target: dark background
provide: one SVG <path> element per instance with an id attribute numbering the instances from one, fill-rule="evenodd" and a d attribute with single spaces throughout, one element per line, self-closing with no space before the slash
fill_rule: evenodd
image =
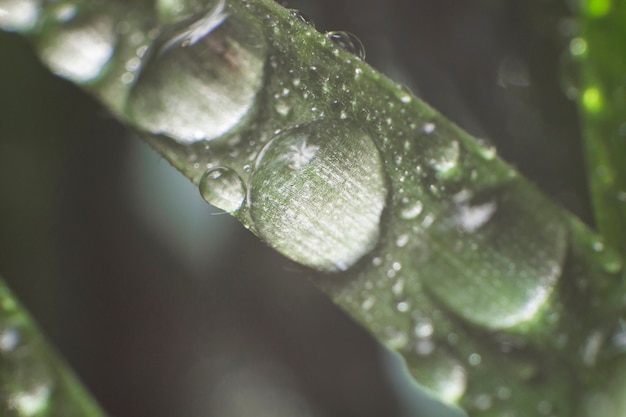
<path id="1" fill-rule="evenodd" d="M 49 74 L 39 63 L 27 42 L 16 35 L 0 33 L 0 272 L 108 412 L 117 417 L 372 416 L 399 416 L 398 394 L 394 392 L 376 343 L 305 279 L 306 271 L 275 254 L 228 216 L 219 214 L 204 203 L 196 189 L 77 88 Z M 563 55 L 575 27 L 564 0 L 485 1 L 453 0 L 305 0 L 289 2 L 287 6 L 301 9 L 315 21 L 318 30 L 349 30 L 364 42 L 369 63 L 412 90 L 471 133 L 495 143 L 499 153 L 547 193 L 587 222 L 590 218 L 575 105 L 562 91 L 576 88 L 563 68 Z"/>

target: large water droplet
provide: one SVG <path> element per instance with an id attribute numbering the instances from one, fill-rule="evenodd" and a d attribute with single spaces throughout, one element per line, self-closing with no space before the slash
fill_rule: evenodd
<path id="1" fill-rule="evenodd" d="M 332 31 L 326 33 L 327 38 L 342 49 L 354 55 L 361 60 L 365 60 L 365 49 L 363 45 L 359 39 L 353 34 L 348 32 L 342 31 Z"/>
<path id="2" fill-rule="evenodd" d="M 170 30 L 170 35 L 162 39 L 159 45 L 155 46 L 132 91 L 128 108 L 137 127 L 155 134 L 165 134 L 182 143 L 190 143 L 202 140 L 214 140 L 236 126 L 252 109 L 263 83 L 264 62 L 267 56 L 267 46 L 261 28 L 248 21 L 243 22 L 226 13 L 223 2 L 219 2 L 213 9 L 181 28 Z"/>
<path id="3" fill-rule="evenodd" d="M 457 359 L 456 359 L 444 349 L 437 349 L 427 356 L 422 356 L 412 355 L 407 357 L 407 365 L 410 372 L 417 381 L 435 392 L 442 401 L 449 403 L 455 403 L 462 397 L 467 387 L 467 374 L 465 369 Z"/>
<path id="4" fill-rule="evenodd" d="M 434 225 L 440 233 L 437 244 L 454 249 L 454 262 L 450 261 L 449 250 L 433 250 L 424 275 L 426 287 L 448 308 L 467 320 L 489 328 L 507 328 L 532 319 L 546 303 L 553 292 L 561 273 L 568 243 L 568 232 L 560 213 L 555 210 L 536 210 L 538 206 L 545 203 L 529 196 L 528 186 L 520 181 L 508 183 L 501 188 L 470 199 L 464 199 L 462 205 L 465 209 L 459 213 L 456 200 L 451 216 Z"/>
<path id="5" fill-rule="evenodd" d="M 40 8 L 39 1 L 35 0 L 0 0 L 0 28 L 7 31 L 11 31 L 26 32 L 33 29 L 38 19 Z"/>
<path id="6" fill-rule="evenodd" d="M 114 22 L 107 17 L 99 16 L 84 16 L 78 15 L 69 22 L 61 26 L 51 26 L 46 32 L 46 36 L 39 39 L 38 45 L 41 50 L 40 55 L 43 61 L 58 75 L 78 83 L 83 83 L 96 80 L 103 74 L 105 67 L 113 55 L 116 41 Z"/>
<path id="7" fill-rule="evenodd" d="M 341 121 L 322 120 L 298 126 L 278 134 L 264 149 L 259 157 L 251 179 L 250 201 L 251 213 L 257 231 L 268 243 L 293 260 L 323 271 L 335 271 L 346 270 L 374 248 L 379 238 L 381 217 L 388 191 L 380 154 L 373 141 L 372 136 L 355 122 L 348 119 Z"/>
<path id="8" fill-rule="evenodd" d="M 205 201 L 214 206 L 227 212 L 232 213 L 238 210 L 242 205 L 245 198 L 246 191 L 243 181 L 236 172 L 229 168 L 223 167 L 217 167 L 207 170 L 203 175 L 199 183 L 199 189 L 201 194 Z"/>

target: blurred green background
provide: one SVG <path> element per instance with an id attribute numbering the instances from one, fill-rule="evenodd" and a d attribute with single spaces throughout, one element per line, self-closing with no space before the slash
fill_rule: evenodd
<path id="1" fill-rule="evenodd" d="M 0 272 L 111 416 L 256 416 L 401 416 L 406 403 L 394 386 L 376 343 L 308 282 L 311 272 L 278 256 L 228 216 L 210 208 L 188 182 L 76 87 L 49 74 L 40 64 L 26 40 L 14 34 L 0 33 Z M 494 143 L 499 153 L 552 197 L 587 222 L 590 218 L 576 109 L 563 91 L 575 91 L 575 72 L 564 59 L 568 42 L 577 30 L 565 0 L 369 0 L 301 0 L 287 3 L 312 17 L 320 31 L 347 30 L 356 34 L 366 46 L 367 62 L 403 84 L 474 135 Z"/>

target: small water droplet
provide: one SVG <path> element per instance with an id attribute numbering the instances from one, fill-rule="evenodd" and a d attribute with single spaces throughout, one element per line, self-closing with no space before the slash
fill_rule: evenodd
<path id="1" fill-rule="evenodd" d="M 394 284 L 392 287 L 392 291 L 395 296 L 399 297 L 403 295 L 405 286 L 405 282 L 403 278 L 399 278 Z"/>
<path id="2" fill-rule="evenodd" d="M 584 365 L 590 367 L 595 365 L 598 355 L 603 344 L 605 339 L 604 334 L 600 331 L 595 330 L 591 332 L 581 349 L 581 353 L 582 361 Z"/>
<path id="3" fill-rule="evenodd" d="M 38 0 L 0 0 L 0 28 L 6 31 L 28 32 L 34 28 L 38 19 L 40 11 L 40 5 Z"/>
<path id="4" fill-rule="evenodd" d="M 467 191 L 462 191 L 454 196 L 454 200 L 457 205 L 457 220 L 459 228 L 464 232 L 473 233 L 489 222 L 496 212 L 497 208 L 497 203 L 494 201 L 489 201 L 477 204 L 471 204 L 470 199 L 471 201 L 472 194 Z"/>
<path id="5" fill-rule="evenodd" d="M 415 345 L 415 351 L 418 355 L 423 356 L 428 356 L 432 354 L 435 350 L 436 349 L 436 345 L 434 341 L 430 339 L 424 339 L 422 340 L 418 340 Z"/>
<path id="6" fill-rule="evenodd" d="M 53 72 L 60 76 L 78 83 L 86 83 L 96 80 L 102 75 L 107 64 L 113 55 L 116 38 L 114 22 L 107 17 L 97 16 L 86 16 L 79 19 L 75 19 L 63 26 L 53 26 L 46 32 L 46 36 L 38 42 L 41 58 L 50 68 Z"/>
<path id="7" fill-rule="evenodd" d="M 199 189 L 202 196 L 205 201 L 214 206 L 229 213 L 237 212 L 244 202 L 246 192 L 245 186 L 242 180 L 236 172 L 229 168 L 223 167 L 216 167 L 206 171 L 201 178 L 199 184 Z"/>
<path id="8" fill-rule="evenodd" d="M 332 31 L 326 33 L 326 37 L 342 49 L 354 55 L 361 60 L 365 60 L 365 49 L 363 45 L 359 39 L 355 35 L 348 32 L 342 31 Z"/>
<path id="9" fill-rule="evenodd" d="M 320 120 L 283 131 L 272 139 L 259 155 L 251 180 L 250 199 L 250 212 L 258 233 L 269 244 L 293 260 L 324 271 L 339 271 L 347 269 L 372 250 L 377 243 L 380 231 L 380 219 L 388 192 L 381 158 L 370 134 L 354 121 L 349 119 L 342 121 Z"/>
<path id="10" fill-rule="evenodd" d="M 20 336 L 18 331 L 14 327 L 10 327 L 0 331 L 0 352 L 9 352 L 14 350 L 18 345 L 20 341 Z"/>
<path id="11" fill-rule="evenodd" d="M 444 146 L 438 148 L 437 152 L 437 156 L 429 161 L 431 165 L 437 172 L 438 178 L 447 179 L 453 177 L 455 172 L 457 171 L 460 154 L 460 147 L 458 141 L 453 140 Z"/>
<path id="12" fill-rule="evenodd" d="M 430 134 L 434 132 L 436 128 L 435 124 L 431 122 L 426 122 L 422 127 L 422 131 L 426 134 Z"/>
<path id="13" fill-rule="evenodd" d="M 375 297 L 371 296 L 367 298 L 362 302 L 361 306 L 364 311 L 368 311 L 375 305 L 376 299 Z"/>
<path id="14" fill-rule="evenodd" d="M 581 37 L 575 37 L 570 41 L 569 48 L 570 53 L 575 57 L 580 57 L 585 55 L 587 51 L 587 43 L 585 39 Z"/>
<path id="15" fill-rule="evenodd" d="M 313 20 L 307 15 L 299 10 L 295 9 L 289 9 L 289 11 L 292 17 L 301 22 L 304 23 L 313 28 L 315 28 L 315 24 Z"/>
<path id="16" fill-rule="evenodd" d="M 431 320 L 426 318 L 420 318 L 416 323 L 414 328 L 414 332 L 417 337 L 421 339 L 429 338 L 433 335 L 434 331 L 434 327 Z"/>
<path id="17" fill-rule="evenodd" d="M 552 412 L 553 408 L 553 407 L 550 401 L 544 400 L 542 402 L 541 400 L 537 406 L 537 409 L 540 413 L 544 415 L 548 415 Z"/>
<path id="18" fill-rule="evenodd" d="M 405 332 L 394 327 L 387 327 L 384 331 L 384 339 L 388 347 L 393 350 L 401 350 L 405 348 L 408 344 L 409 338 Z"/>
<path id="19" fill-rule="evenodd" d="M 497 391 L 497 395 L 500 400 L 505 400 L 503 401 L 510 399 L 512 395 L 512 392 L 510 388 L 506 386 L 500 386 Z"/>
<path id="20" fill-rule="evenodd" d="M 51 389 L 49 385 L 45 384 L 39 384 L 29 390 L 21 391 L 11 394 L 8 400 L 8 408 L 21 413 L 18 415 L 28 417 L 37 415 L 47 406 L 51 393 Z"/>
<path id="21" fill-rule="evenodd" d="M 474 407 L 479 410 L 481 411 L 485 411 L 491 408 L 493 404 L 493 400 L 491 396 L 487 394 L 480 394 L 475 398 L 474 403 Z"/>
<path id="22" fill-rule="evenodd" d="M 468 359 L 468 363 L 472 366 L 477 366 L 481 364 L 482 360 L 482 358 L 480 354 L 476 353 L 473 353 L 469 355 Z"/>
<path id="23" fill-rule="evenodd" d="M 260 26 L 246 22 L 246 31 L 237 30 L 240 23 L 235 15 L 225 15 L 222 1 L 216 7 L 183 28 L 165 30 L 153 48 L 155 52 L 145 62 L 132 89 L 128 105 L 131 120 L 138 129 L 157 134 L 164 134 L 182 143 L 191 143 L 203 140 L 215 140 L 241 122 L 254 107 L 257 96 L 263 85 L 265 64 L 268 49 L 266 39 Z"/>
<path id="24" fill-rule="evenodd" d="M 396 240 L 396 245 L 399 247 L 404 247 L 409 242 L 410 236 L 407 234 L 402 234 L 398 236 Z"/>
<path id="25" fill-rule="evenodd" d="M 419 201 L 415 201 L 414 203 L 403 207 L 400 214 L 403 219 L 410 220 L 416 218 L 422 212 L 423 208 L 423 204 Z"/>
<path id="26" fill-rule="evenodd" d="M 396 307 L 399 312 L 404 313 L 409 311 L 410 309 L 410 305 L 408 302 L 404 301 L 400 302 L 399 302 Z"/>

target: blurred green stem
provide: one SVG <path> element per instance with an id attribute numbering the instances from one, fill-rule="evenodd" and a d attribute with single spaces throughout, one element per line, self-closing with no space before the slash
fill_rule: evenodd
<path id="1" fill-rule="evenodd" d="M 574 58 L 580 59 L 581 71 L 581 84 L 579 102 L 588 170 L 588 174 L 598 231 L 605 237 L 607 244 L 626 255 L 626 167 L 623 162 L 626 157 L 626 56 L 623 49 L 626 44 L 626 3 L 622 1 L 598 0 L 585 0 L 583 6 L 581 21 L 581 36 L 573 39 L 570 44 L 570 52 Z"/>
<path id="2" fill-rule="evenodd" d="M 93 399 L 85 390 L 67 365 L 50 347 L 32 319 L 0 278 L 0 415 L 7 417 L 27 416 L 50 417 L 54 416 L 73 417 L 101 417 L 105 416 Z"/>

